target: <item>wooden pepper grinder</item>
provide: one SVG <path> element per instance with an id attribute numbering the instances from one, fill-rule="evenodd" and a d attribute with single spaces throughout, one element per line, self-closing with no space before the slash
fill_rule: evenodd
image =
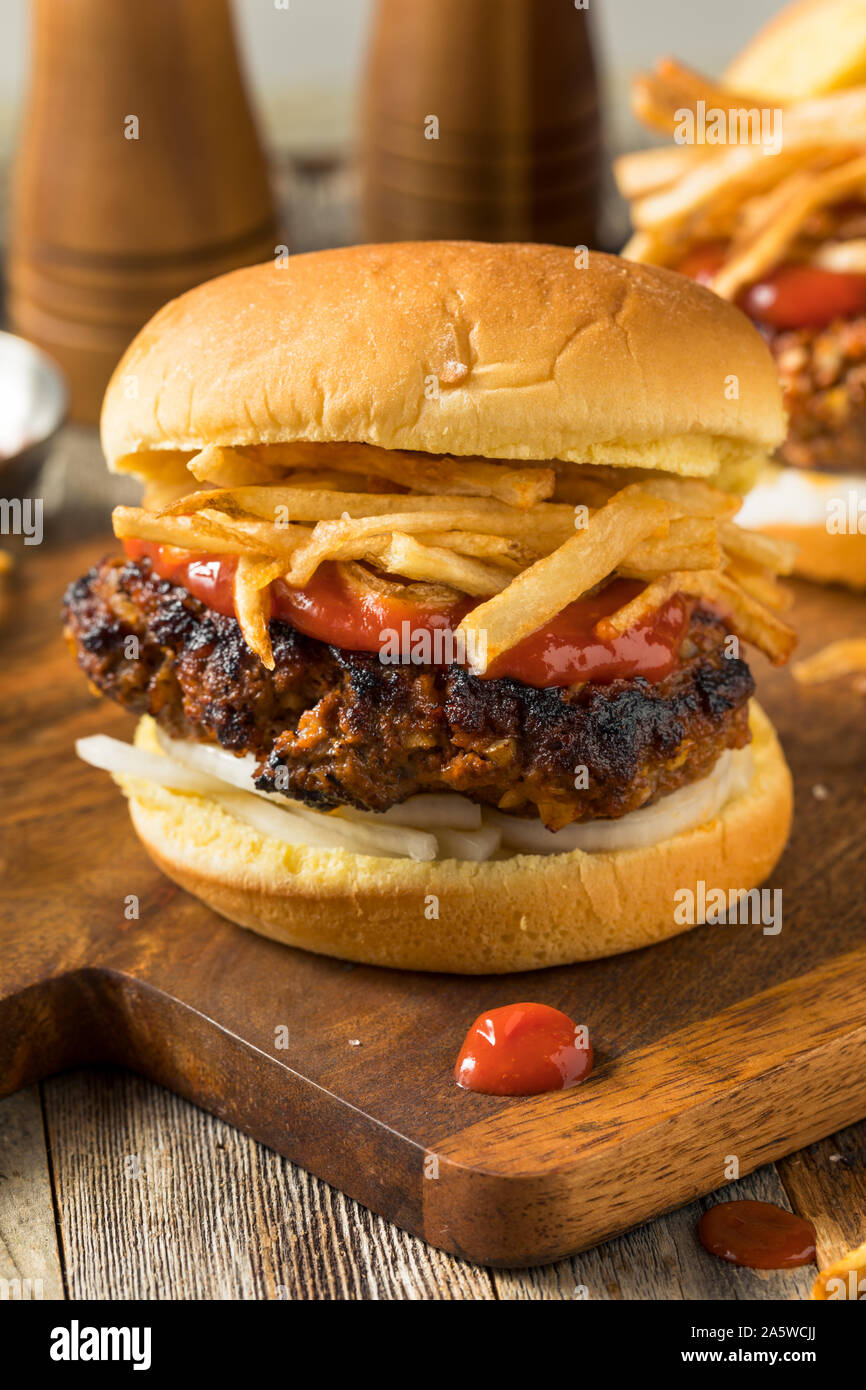
<path id="1" fill-rule="evenodd" d="M 165 300 L 219 273 L 273 256 L 277 235 L 266 167 L 238 64 L 228 0 L 147 0 L 146 4 L 101 0 L 32 0 L 32 75 L 13 176 L 11 224 L 7 269 L 9 314 L 14 329 L 49 352 L 68 373 L 73 417 L 95 421 L 110 372 L 136 331 Z"/>
<path id="2" fill-rule="evenodd" d="M 366 240 L 384 240 L 445 237 L 545 241 L 570 245 L 594 245 L 599 201 L 600 149 L 599 104 L 586 8 L 572 0 L 378 0 L 363 87 L 361 152 L 363 220 Z"/>

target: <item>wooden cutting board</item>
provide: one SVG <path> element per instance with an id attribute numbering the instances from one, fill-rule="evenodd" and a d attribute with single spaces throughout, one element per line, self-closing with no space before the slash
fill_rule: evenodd
<path id="1" fill-rule="evenodd" d="M 807 690 L 756 661 L 761 699 L 778 726 L 793 769 L 798 803 L 794 838 L 771 884 L 783 889 L 783 930 L 767 937 L 757 927 L 715 926 L 624 957 L 513 977 L 461 978 L 394 972 L 351 965 L 278 946 L 221 920 L 157 873 L 132 834 L 121 796 L 110 779 L 74 758 L 74 738 L 99 731 L 130 737 L 132 717 L 91 695 L 59 638 L 58 611 L 62 588 L 112 545 L 92 543 L 62 553 L 26 551 L 0 636 L 0 710 L 3 742 L 0 1095 L 74 1063 L 109 1060 L 133 1068 L 188 1097 L 428 1241 L 478 1262 L 499 1265 L 545 1262 L 592 1244 L 726 1183 L 735 1157 L 741 1174 L 866 1116 L 866 704 L 850 680 Z M 575 1090 L 523 1100 L 465 1094 L 452 1081 L 452 1065 L 468 1025 L 481 1010 L 524 998 L 550 1003 L 591 1024 L 597 1061 L 591 1081 Z M 865 628 L 866 600 L 800 585 L 796 612 L 804 653 Z M 131 894 L 139 901 L 138 919 L 124 914 Z"/>

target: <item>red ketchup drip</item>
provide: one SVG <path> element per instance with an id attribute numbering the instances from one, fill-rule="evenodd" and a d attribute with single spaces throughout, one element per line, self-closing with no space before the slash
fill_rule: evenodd
<path id="1" fill-rule="evenodd" d="M 399 630 L 402 621 L 409 621 L 414 631 L 431 631 L 455 627 L 473 604 L 466 602 L 437 607 L 400 601 L 388 596 L 358 595 L 344 582 L 334 562 L 321 563 L 307 587 L 296 589 L 277 579 L 270 587 L 271 617 L 286 620 L 304 634 L 336 646 L 358 651 L 378 652 L 382 648 L 381 631 L 388 626 Z M 193 556 L 191 552 L 151 542 L 126 539 L 123 546 L 132 558 L 148 557 L 158 575 L 180 585 L 216 612 L 235 617 L 233 586 L 237 560 L 232 556 Z"/>
<path id="2" fill-rule="evenodd" d="M 455 1079 L 462 1088 L 492 1095 L 532 1095 L 573 1086 L 586 1079 L 593 1066 L 593 1051 L 589 1039 L 577 1038 L 577 1026 L 566 1014 L 548 1005 L 523 1002 L 494 1009 L 479 1015 L 468 1032 L 455 1067 Z"/>
<path id="3" fill-rule="evenodd" d="M 808 1264 L 814 1261 L 816 1232 L 812 1223 L 773 1204 L 754 1200 L 738 1200 L 719 1204 L 709 1209 L 702 1217 L 698 1225 L 698 1237 L 705 1250 L 730 1263 L 757 1269 L 787 1269 Z"/>
<path id="4" fill-rule="evenodd" d="M 413 633 L 453 630 L 473 604 L 468 601 L 438 608 L 375 595 L 359 595 L 347 587 L 335 565 L 329 562 L 320 566 L 306 588 L 294 589 L 278 579 L 272 587 L 273 614 L 290 622 L 301 632 L 338 647 L 378 653 L 382 647 L 382 631 L 388 628 L 400 634 L 406 622 Z"/>
<path id="5" fill-rule="evenodd" d="M 679 647 L 687 632 L 691 606 L 681 595 L 670 599 L 648 619 L 613 639 L 603 640 L 596 635 L 595 625 L 631 600 L 645 587 L 640 581 L 616 579 L 594 596 L 577 600 L 535 632 L 492 662 L 485 676 L 492 678 L 509 676 L 535 687 L 563 686 L 590 680 L 601 683 L 641 676 L 652 682 L 664 679 L 677 665 Z"/>
<path id="6" fill-rule="evenodd" d="M 647 620 L 614 639 L 602 640 L 595 633 L 596 624 L 633 598 L 643 587 L 640 581 L 617 579 L 594 596 L 578 600 L 492 663 L 486 678 L 510 677 L 537 688 L 562 687 L 591 680 L 600 683 L 640 676 L 652 682 L 664 679 L 677 667 L 679 648 L 687 632 L 692 604 L 684 596 L 674 596 Z M 321 564 L 307 587 L 295 590 L 279 579 L 270 587 L 271 616 L 289 621 L 303 634 L 348 650 L 380 652 L 385 629 L 401 633 L 405 623 L 414 634 L 453 629 L 474 605 L 469 599 L 439 607 L 412 603 L 387 595 L 361 595 L 346 584 L 334 563 Z M 213 610 L 229 617 L 235 616 L 233 585 L 236 563 L 235 557 L 199 554 L 151 542 L 126 539 L 123 546 L 132 558 L 148 557 L 159 576 L 182 586 Z"/>
<path id="7" fill-rule="evenodd" d="M 162 578 L 184 587 L 207 606 L 224 616 L 235 617 L 233 586 L 237 561 L 233 556 L 196 555 L 190 551 L 172 546 L 127 537 L 123 542 L 124 551 L 133 560 L 148 558 L 155 572 Z"/>
<path id="8" fill-rule="evenodd" d="M 800 263 L 786 263 L 776 267 L 740 293 L 736 303 L 755 321 L 781 331 L 812 327 L 821 328 L 840 318 L 852 318 L 866 313 L 866 275 L 835 271 Z M 724 242 L 710 242 L 688 253 L 678 265 L 679 272 L 709 286 L 727 258 L 727 248 Z"/>

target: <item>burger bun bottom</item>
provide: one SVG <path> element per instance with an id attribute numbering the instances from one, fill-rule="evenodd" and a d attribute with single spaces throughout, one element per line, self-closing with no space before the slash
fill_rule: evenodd
<path id="1" fill-rule="evenodd" d="M 792 815 L 792 780 L 773 727 L 763 711 L 752 702 L 753 774 L 748 790 L 732 798 L 712 821 L 647 848 L 597 853 L 574 851 L 557 855 L 520 855 L 478 863 L 381 858 L 284 844 L 238 821 L 207 797 L 170 791 L 128 776 L 117 777 L 128 797 L 134 827 L 154 862 L 171 879 L 227 919 L 284 944 L 356 962 L 416 970 L 471 974 L 516 972 L 601 957 L 647 946 L 691 928 L 682 919 L 680 890 L 742 892 L 761 884 L 774 868 L 786 843 Z M 150 720 L 143 720 L 135 742 L 156 748 Z"/>
<path id="2" fill-rule="evenodd" d="M 840 584 L 856 591 L 866 591 L 866 475 L 826 472 L 769 464 L 746 497 L 737 520 L 739 524 L 774 538 L 794 542 L 798 548 L 793 572 L 804 579 L 827 584 Z"/>

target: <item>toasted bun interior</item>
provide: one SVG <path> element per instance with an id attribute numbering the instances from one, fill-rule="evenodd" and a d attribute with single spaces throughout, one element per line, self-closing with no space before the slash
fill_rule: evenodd
<path id="1" fill-rule="evenodd" d="M 792 811 L 791 778 L 773 728 L 759 707 L 752 703 L 753 779 L 747 790 L 734 797 L 713 821 L 647 848 L 590 854 L 580 851 L 548 856 L 519 855 L 480 863 L 445 861 L 426 863 L 285 845 L 240 822 L 206 797 L 169 791 L 127 776 L 117 778 L 128 798 L 134 827 L 155 863 L 174 881 L 228 919 L 285 944 L 354 961 L 393 967 L 467 974 L 514 972 L 605 956 L 649 945 L 688 929 L 690 923 L 678 920 L 679 890 L 717 889 L 739 892 L 759 885 L 774 868 L 788 837 Z M 145 720 L 136 739 L 140 746 L 157 747 Z"/>
<path id="2" fill-rule="evenodd" d="M 751 459 L 775 447 L 784 436 L 784 417 L 774 365 L 764 342 L 743 314 L 701 286 L 670 271 L 605 255 L 542 245 L 435 242 L 352 247 L 289 257 L 285 265 L 262 264 L 208 282 L 166 305 L 136 338 L 113 374 L 102 415 L 102 444 L 111 468 L 153 474 L 155 460 L 171 461 L 211 444 L 240 447 L 294 442 L 354 442 L 433 453 L 651 467 L 705 478 L 744 469 Z"/>

